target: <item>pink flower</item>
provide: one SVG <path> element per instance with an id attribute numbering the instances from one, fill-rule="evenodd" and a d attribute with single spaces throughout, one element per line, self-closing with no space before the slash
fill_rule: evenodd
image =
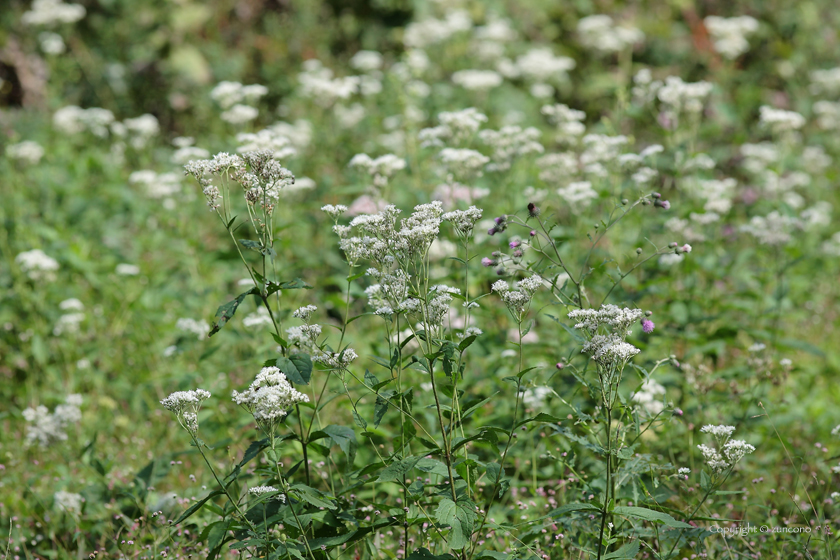
<path id="1" fill-rule="evenodd" d="M 643 332 L 648 333 L 648 334 L 654 331 L 655 325 L 650 319 L 643 319 L 641 323 Z"/>

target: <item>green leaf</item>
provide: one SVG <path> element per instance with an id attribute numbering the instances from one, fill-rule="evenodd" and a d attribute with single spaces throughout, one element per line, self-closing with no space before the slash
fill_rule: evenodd
<path id="1" fill-rule="evenodd" d="M 692 526 L 684 522 L 678 521 L 668 514 L 645 508 L 632 506 L 619 506 L 614 508 L 612 513 L 616 515 L 621 515 L 651 521 L 661 521 L 667 526 L 675 528 L 691 528 Z"/>
<path id="2" fill-rule="evenodd" d="M 417 464 L 421 460 L 422 456 L 413 456 L 402 460 L 395 461 L 381 472 L 377 480 L 378 482 L 399 481 L 402 485 L 407 477 L 407 473 L 411 471 Z"/>
<path id="3" fill-rule="evenodd" d="M 488 478 L 488 483 L 495 485 L 498 479 L 499 488 L 498 493 L 498 497 L 501 498 L 510 487 L 509 481 L 503 477 L 502 466 L 494 462 L 486 464 L 485 471 Z"/>
<path id="4" fill-rule="evenodd" d="M 244 246 L 254 251 L 259 252 L 263 251 L 263 247 L 261 243 L 256 241 L 244 239 L 240 239 L 239 242 Z"/>
<path id="5" fill-rule="evenodd" d="M 334 444 L 338 445 L 343 452 L 347 455 L 348 461 L 348 468 L 352 466 L 355 458 L 357 446 L 357 442 L 355 433 L 353 429 L 347 426 L 333 425 L 329 425 L 322 429 L 332 440 Z"/>
<path id="6" fill-rule="evenodd" d="M 555 518 L 576 511 L 600 511 L 598 507 L 590 503 L 569 503 L 571 504 L 566 504 L 550 512 L 547 516 Z"/>
<path id="7" fill-rule="evenodd" d="M 225 521 L 220 521 L 210 525 L 207 534 L 207 547 L 211 551 L 207 559 L 215 558 L 218 554 L 224 542 L 229 527 L 231 522 L 229 519 Z"/>
<path id="8" fill-rule="evenodd" d="M 460 352 L 464 351 L 476 340 L 477 336 L 473 335 L 465 338 L 458 344 L 458 348 Z"/>
<path id="9" fill-rule="evenodd" d="M 176 520 L 174 524 L 177 525 L 183 521 L 191 516 L 204 506 L 207 501 L 219 495 L 224 494 L 224 490 L 218 489 L 211 492 L 206 496 L 193 504 Z"/>
<path id="10" fill-rule="evenodd" d="M 640 547 L 639 539 L 634 541 L 627 543 L 614 552 L 603 557 L 603 560 L 632 560 L 638 555 Z"/>
<path id="11" fill-rule="evenodd" d="M 558 433 L 575 442 L 603 456 L 606 455 L 606 449 L 589 441 L 585 438 L 574 434 L 569 428 L 554 426 L 554 430 Z"/>
<path id="12" fill-rule="evenodd" d="M 293 383 L 306 385 L 310 383 L 313 366 L 309 354 L 303 353 L 297 353 L 290 356 L 288 360 L 294 365 L 297 371 L 297 376 L 299 380 L 292 379 L 290 378 Z"/>
<path id="13" fill-rule="evenodd" d="M 298 289 L 311 289 L 313 288 L 300 278 L 297 278 L 293 280 L 276 283 L 270 281 L 266 283 L 266 295 L 271 295 L 281 290 Z"/>
<path id="14" fill-rule="evenodd" d="M 221 330 L 221 329 L 234 315 L 239 306 L 247 296 L 252 294 L 259 295 L 259 290 L 255 287 L 243 293 L 233 300 L 219 307 L 215 315 L 216 320 L 208 335 L 209 338 Z"/>
<path id="15" fill-rule="evenodd" d="M 474 524 L 477 519 L 477 515 L 475 511 L 475 504 L 467 499 L 459 499 L 457 503 L 448 498 L 444 498 L 440 503 L 436 511 L 436 518 L 439 523 L 450 526 L 451 530 L 448 541 L 449 547 L 456 550 L 461 549 L 468 545 L 470 541 L 470 537 L 474 529 Z"/>
<path id="16" fill-rule="evenodd" d="M 454 560 L 455 558 L 452 554 L 437 555 L 433 555 L 430 551 L 425 548 L 419 548 L 410 554 L 405 560 Z"/>
<path id="17" fill-rule="evenodd" d="M 328 497 L 323 493 L 304 484 L 297 484 L 291 487 L 292 492 L 303 501 L 320 508 L 321 507 L 329 509 L 336 509 L 336 505 L 330 501 L 328 501 Z"/>
<path id="18" fill-rule="evenodd" d="M 378 427 L 389 407 L 389 401 L 396 393 L 396 391 L 388 390 L 377 395 L 374 410 L 374 425 Z"/>
<path id="19" fill-rule="evenodd" d="M 308 379 L 306 379 L 302 376 L 294 362 L 290 359 L 285 357 L 276 358 L 275 364 L 286 376 L 288 380 L 295 384 L 308 384 Z"/>

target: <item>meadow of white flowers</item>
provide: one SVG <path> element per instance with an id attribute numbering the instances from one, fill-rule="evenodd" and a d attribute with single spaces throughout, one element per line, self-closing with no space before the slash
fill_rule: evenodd
<path id="1" fill-rule="evenodd" d="M 706 4 L 545 2 L 269 1 L 38 0 L 15 3 L 0 16 L 1 301 L 0 368 L 7 405 L 0 412 L 0 526 L 10 528 L 2 558 L 271 558 L 542 559 L 835 558 L 840 549 L 834 526 L 838 498 L 837 329 L 840 234 L 833 219 L 840 152 L 840 18 L 827 2 Z"/>

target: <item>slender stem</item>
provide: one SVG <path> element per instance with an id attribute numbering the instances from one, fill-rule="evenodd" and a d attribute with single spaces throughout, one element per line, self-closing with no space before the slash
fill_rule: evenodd
<path id="1" fill-rule="evenodd" d="M 247 518 L 240 508 L 237 501 L 235 501 L 224 484 L 219 478 L 215 470 L 210 463 L 202 449 L 203 443 L 199 442 L 197 438 L 193 434 L 192 438 L 194 443 L 218 484 L 243 521 L 251 528 L 255 535 L 259 533 L 255 525 L 249 520 Z"/>
<path id="2" fill-rule="evenodd" d="M 272 452 L 272 457 L 280 484 L 284 487 L 284 491 L 290 486 L 282 475 L 277 457 L 276 448 L 276 442 L 274 433 L 272 432 L 270 439 Z M 308 542 L 308 540 L 299 518 L 289 496 L 288 501 L 289 507 L 297 524 L 304 542 L 305 547 L 310 557 L 314 560 L 314 556 Z"/>

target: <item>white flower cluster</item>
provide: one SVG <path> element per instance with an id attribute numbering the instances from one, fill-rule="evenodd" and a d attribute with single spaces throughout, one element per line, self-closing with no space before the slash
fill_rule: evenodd
<path id="1" fill-rule="evenodd" d="M 209 152 L 205 149 L 194 146 L 194 139 L 191 137 L 176 137 L 172 142 L 176 149 L 171 158 L 171 162 L 178 165 L 183 165 L 193 160 L 206 159 L 210 157 Z"/>
<path id="2" fill-rule="evenodd" d="M 304 402 L 309 402 L 309 396 L 294 389 L 280 369 L 272 366 L 263 368 L 251 384 L 248 389 L 242 392 L 232 391 L 232 401 L 248 410 L 253 416 L 258 426 L 267 433 L 272 433 L 275 428 L 295 405 Z"/>
<path id="3" fill-rule="evenodd" d="M 840 128 L 840 102 L 833 102 L 825 100 L 820 100 L 813 104 L 812 109 L 816 117 L 817 126 L 824 130 L 833 131 Z"/>
<path id="4" fill-rule="evenodd" d="M 55 279 L 55 272 L 59 267 L 58 262 L 53 258 L 49 256 L 39 249 L 34 249 L 17 254 L 15 260 L 22 272 L 28 276 L 31 280 L 39 281 L 43 280 L 48 281 Z"/>
<path id="5" fill-rule="evenodd" d="M 504 171 L 510 169 L 515 159 L 532 154 L 540 154 L 544 152 L 544 147 L 539 141 L 541 133 L 537 128 L 531 127 L 524 129 L 516 125 L 504 126 L 499 130 L 482 130 L 479 134 L 479 139 L 493 149 L 492 163 L 487 166 L 488 171 Z"/>
<path id="6" fill-rule="evenodd" d="M 318 347 L 317 340 L 320 336 L 323 328 L 317 324 L 308 324 L 304 325 L 290 327 L 286 329 L 287 342 L 291 345 L 296 345 L 303 350 L 311 353 L 318 352 Z"/>
<path id="7" fill-rule="evenodd" d="M 262 486 L 258 486 L 249 488 L 249 494 L 259 497 L 264 495 L 276 493 L 280 492 L 280 490 L 273 486 L 267 485 Z M 280 502 L 285 503 L 286 499 L 284 494 L 278 494 L 272 497 Z"/>
<path id="8" fill-rule="evenodd" d="M 777 211 L 773 211 L 766 216 L 753 216 L 749 223 L 740 226 L 740 230 L 753 236 L 762 244 L 771 245 L 784 245 L 790 242 L 792 238 L 792 231 L 802 227 L 801 221 L 797 218 L 781 214 Z"/>
<path id="9" fill-rule="evenodd" d="M 217 210 L 221 205 L 219 201 L 222 197 L 220 190 L 212 181 L 213 176 L 225 176 L 242 187 L 245 199 L 251 206 L 260 205 L 268 214 L 272 213 L 279 198 L 281 189 L 289 187 L 295 183 L 294 175 L 275 160 L 273 150 L 247 152 L 239 156 L 226 153 L 218 153 L 210 160 L 202 160 L 190 161 L 185 167 L 186 173 L 193 176 L 198 180 L 211 211 Z"/>
<path id="10" fill-rule="evenodd" d="M 266 151 L 272 152 L 274 159 L 278 161 L 289 158 L 297 154 L 297 150 L 294 146 L 291 139 L 282 132 L 280 128 L 273 126 L 254 133 L 237 133 L 236 138 L 238 144 L 237 151 L 239 153 Z"/>
<path id="11" fill-rule="evenodd" d="M 62 107 L 53 114 L 53 125 L 61 132 L 68 135 L 76 135 L 81 133 L 87 131 L 100 138 L 106 138 L 109 134 L 109 127 L 115 120 L 113 113 L 107 109 L 97 108 L 93 108 L 83 109 L 77 106 L 70 106 Z"/>
<path id="12" fill-rule="evenodd" d="M 585 133 L 586 128 L 583 122 L 587 115 L 582 111 L 572 109 L 564 104 L 555 104 L 553 105 L 544 105 L 541 109 L 541 113 L 547 117 L 549 121 L 557 127 L 557 135 L 556 137 L 558 142 L 567 142 L 574 141 Z"/>
<path id="13" fill-rule="evenodd" d="M 632 395 L 632 401 L 638 403 L 650 416 L 655 416 L 661 413 L 665 407 L 660 397 L 666 394 L 665 388 L 653 379 L 649 379 L 644 382 L 639 390 Z"/>
<path id="14" fill-rule="evenodd" d="M 25 25 L 42 26 L 52 26 L 60 24 L 67 24 L 74 23 L 84 18 L 86 12 L 85 7 L 79 4 L 65 3 L 60 0 L 33 0 L 31 9 L 23 14 L 20 21 Z"/>
<path id="15" fill-rule="evenodd" d="M 577 309 L 570 312 L 567 317 L 580 321 L 575 326 L 575 328 L 585 330 L 594 335 L 600 327 L 605 327 L 617 332 L 626 331 L 644 315 L 640 309 L 622 308 L 612 304 L 607 304 L 598 309 Z"/>
<path id="16" fill-rule="evenodd" d="M 452 148 L 448 147 L 441 150 L 439 154 L 439 158 L 450 174 L 462 178 L 466 178 L 476 176 L 481 176 L 481 171 L 486 164 L 491 160 L 488 157 L 475 150 L 464 148 Z"/>
<path id="17" fill-rule="evenodd" d="M 324 107 L 332 106 L 337 100 L 345 100 L 360 92 L 365 78 L 365 83 L 375 82 L 381 88 L 379 81 L 370 76 L 357 76 L 335 77 L 333 71 L 325 67 L 318 59 L 310 59 L 304 63 L 302 72 L 298 74 L 299 91 L 302 96 L 312 98 L 315 102 Z"/>
<path id="18" fill-rule="evenodd" d="M 458 145 L 472 138 L 484 122 L 488 120 L 487 116 L 472 107 L 458 111 L 452 112 L 442 112 L 438 114 L 439 126 L 420 130 L 418 137 L 422 147 L 442 147 L 447 144 Z"/>
<path id="19" fill-rule="evenodd" d="M 468 12 L 461 10 L 452 10 L 442 19 L 430 18 L 410 23 L 406 28 L 403 37 L 403 41 L 406 47 L 420 49 L 445 41 L 457 33 L 471 30 L 473 23 Z"/>
<path id="20" fill-rule="evenodd" d="M 822 70 L 815 70 L 810 73 L 810 79 L 811 83 L 809 87 L 810 92 L 815 95 L 823 94 L 832 95 L 836 95 L 840 94 L 840 67 L 834 67 L 834 68 Z"/>
<path id="21" fill-rule="evenodd" d="M 713 84 L 703 81 L 689 83 L 676 76 L 668 76 L 665 80 L 664 84 L 657 88 L 656 94 L 659 100 L 674 114 L 678 114 L 683 111 L 690 113 L 698 113 L 702 110 L 705 100 L 710 94 L 713 88 Z M 649 85 L 653 86 L 654 82 Z"/>
<path id="22" fill-rule="evenodd" d="M 775 133 L 783 133 L 797 130 L 803 127 L 806 122 L 805 118 L 797 112 L 778 109 L 765 105 L 760 107 L 759 112 L 759 121 L 761 125 L 766 127 Z"/>
<path id="23" fill-rule="evenodd" d="M 491 70 L 468 69 L 455 72 L 452 76 L 452 82 L 468 90 L 475 91 L 487 91 L 502 84 L 503 78 L 499 73 Z"/>
<path id="24" fill-rule="evenodd" d="M 141 170 L 132 172 L 129 177 L 129 183 L 143 186 L 148 197 L 155 199 L 165 199 L 170 198 L 182 191 L 181 182 L 182 178 L 179 174 L 170 172 L 159 174 L 150 170 Z"/>
<path id="25" fill-rule="evenodd" d="M 405 169 L 406 165 L 406 160 L 393 154 L 387 154 L 376 158 L 372 158 L 363 152 L 355 155 L 348 164 L 349 167 L 362 169 L 372 176 L 374 186 L 379 187 L 383 187 L 387 184 L 389 179 L 398 171 Z"/>
<path id="26" fill-rule="evenodd" d="M 54 55 L 58 55 L 64 53 L 66 49 L 66 46 L 62 37 L 56 33 L 48 31 L 43 31 L 38 34 L 38 40 L 42 51 L 47 54 Z"/>
<path id="27" fill-rule="evenodd" d="M 238 82 L 224 81 L 216 85 L 209 95 L 224 111 L 221 115 L 222 119 L 232 124 L 241 124 L 255 119 L 258 115 L 258 110 L 251 106 L 268 93 L 268 89 L 264 86 L 259 84 L 245 85 Z"/>
<path id="28" fill-rule="evenodd" d="M 83 312 L 84 306 L 81 301 L 75 298 L 71 298 L 63 301 L 59 304 L 59 308 L 63 311 L 67 312 L 60 316 L 56 325 L 53 330 L 53 333 L 56 337 L 66 333 L 74 333 L 78 332 L 80 323 L 84 320 L 85 316 Z"/>
<path id="29" fill-rule="evenodd" d="M 538 410 L 543 407 L 547 398 L 554 393 L 553 388 L 542 386 L 537 387 L 531 387 L 520 393 L 525 406 L 531 409 Z"/>
<path id="30" fill-rule="evenodd" d="M 734 59 L 749 50 L 749 44 L 747 37 L 758 30 L 759 22 L 750 16 L 743 16 L 728 18 L 716 16 L 707 16 L 703 21 L 712 39 L 716 51 L 727 59 Z"/>
<path id="31" fill-rule="evenodd" d="M 112 126 L 112 132 L 118 136 L 123 136 L 122 131 L 123 126 L 130 137 L 129 144 L 136 149 L 141 149 L 145 147 L 150 139 L 158 135 L 160 131 L 160 127 L 157 118 L 150 114 L 145 114 L 138 117 L 126 119 L 121 123 L 122 127 Z"/>
<path id="32" fill-rule="evenodd" d="M 541 85 L 564 82 L 568 79 L 568 72 L 576 67 L 575 60 L 567 57 L 555 55 L 550 47 L 537 47 L 518 57 L 515 63 L 507 59 L 500 61 L 498 69 L 502 74 L 509 78 L 523 78 Z"/>
<path id="33" fill-rule="evenodd" d="M 780 153 L 779 149 L 775 144 L 768 142 L 762 142 L 760 143 L 749 143 L 743 144 L 740 148 L 740 153 L 743 157 L 742 166 L 751 173 L 757 174 L 762 172 L 780 160 Z"/>
<path id="34" fill-rule="evenodd" d="M 55 493 L 53 497 L 55 507 L 73 514 L 77 515 L 81 512 L 82 504 L 84 500 L 80 494 L 60 490 Z"/>
<path id="35" fill-rule="evenodd" d="M 313 305 L 308 305 L 299 308 L 293 312 L 293 317 L 300 319 L 305 322 L 308 322 L 311 318 L 312 314 L 317 310 L 317 307 Z"/>
<path id="36" fill-rule="evenodd" d="M 611 375 L 615 372 L 621 372 L 630 358 L 638 354 L 640 350 L 624 340 L 629 333 L 629 327 L 643 317 L 642 310 L 627 308 L 621 308 L 612 304 L 607 304 L 598 309 L 578 309 L 570 311 L 567 317 L 578 321 L 574 328 L 582 330 L 587 339 L 582 349 L 582 353 L 589 354 L 596 363 Z"/>
<path id="37" fill-rule="evenodd" d="M 628 47 L 643 41 L 645 37 L 644 33 L 635 27 L 615 25 L 610 15 L 598 15 L 586 16 L 578 22 L 577 31 L 583 46 L 605 53 L 613 53 L 622 51 Z"/>
<path id="38" fill-rule="evenodd" d="M 599 195 L 592 187 L 592 183 L 587 181 L 570 182 L 567 186 L 559 188 L 557 192 L 567 203 L 576 209 L 589 206 L 592 200 L 597 199 Z"/>
<path id="39" fill-rule="evenodd" d="M 348 347 L 339 352 L 324 350 L 317 350 L 312 357 L 312 361 L 323 365 L 332 369 L 340 369 L 345 368 L 351 363 L 359 357 L 354 349 Z"/>
<path id="40" fill-rule="evenodd" d="M 179 318 L 176 323 L 176 329 L 188 333 L 195 335 L 200 340 L 206 338 L 210 330 L 209 324 L 203 320 L 197 320 L 190 318 Z"/>
<path id="41" fill-rule="evenodd" d="M 709 433 L 714 436 L 721 450 L 701 444 L 697 446 L 701 452 L 707 465 L 713 472 L 718 474 L 735 466 L 745 456 L 755 451 L 755 447 L 742 440 L 731 440 L 730 438 L 735 429 L 735 426 L 721 426 L 707 425 L 701 428 L 701 433 Z"/>
<path id="42" fill-rule="evenodd" d="M 267 328 L 273 326 L 273 322 L 267 309 L 263 306 L 259 306 L 256 311 L 245 316 L 242 322 L 244 327 L 249 328 L 265 327 Z"/>
<path id="43" fill-rule="evenodd" d="M 54 442 L 67 440 L 66 428 L 71 424 L 78 423 L 81 419 L 80 407 L 82 403 L 82 395 L 72 394 L 67 396 L 65 403 L 57 406 L 51 414 L 46 406 L 41 405 L 35 408 L 30 407 L 24 410 L 22 414 L 28 424 L 26 428 L 26 444 L 31 445 L 37 442 L 41 447 L 45 447 Z"/>
<path id="44" fill-rule="evenodd" d="M 500 296 L 512 315 L 520 322 L 524 319 L 524 315 L 527 311 L 530 303 L 538 289 L 543 286 L 543 279 L 537 274 L 519 281 L 515 283 L 515 289 L 511 289 L 510 285 L 504 280 L 497 280 L 491 287 L 491 291 L 496 293 Z"/>
<path id="45" fill-rule="evenodd" d="M 322 207 L 321 206 L 321 210 L 331 217 L 334 221 L 338 219 L 343 214 L 348 211 L 348 207 L 343 205 L 333 205 L 329 204 Z"/>
<path id="46" fill-rule="evenodd" d="M 128 263 L 119 263 L 115 269 L 115 273 L 120 276 L 137 276 L 140 272 L 140 267 L 136 265 Z"/>
<path id="47" fill-rule="evenodd" d="M 45 152 L 43 148 L 37 142 L 31 141 L 23 141 L 16 144 L 11 144 L 7 146 L 5 152 L 7 157 L 32 165 L 38 164 Z"/>
<path id="48" fill-rule="evenodd" d="M 624 341 L 622 335 L 614 333 L 605 335 L 596 334 L 582 346 L 582 353 L 590 354 L 595 361 L 605 368 L 615 368 L 622 369 L 629 359 L 638 354 L 640 350 L 631 344 Z"/>
<path id="49" fill-rule="evenodd" d="M 203 402 L 211 396 L 210 392 L 200 389 L 195 390 L 181 391 L 174 392 L 159 402 L 164 408 L 174 413 L 182 427 L 195 437 L 199 428 L 198 419 L 198 414 Z"/>
<path id="50" fill-rule="evenodd" d="M 382 54 L 376 51 L 362 50 L 356 53 L 350 60 L 350 66 L 357 70 L 365 72 L 370 72 L 381 69 L 383 64 L 383 58 Z"/>
<path id="51" fill-rule="evenodd" d="M 461 237 L 467 238 L 471 235 L 476 223 L 482 218 L 483 211 L 475 206 L 471 206 L 466 210 L 456 210 L 448 212 L 442 215 L 442 219 L 451 223 Z"/>

